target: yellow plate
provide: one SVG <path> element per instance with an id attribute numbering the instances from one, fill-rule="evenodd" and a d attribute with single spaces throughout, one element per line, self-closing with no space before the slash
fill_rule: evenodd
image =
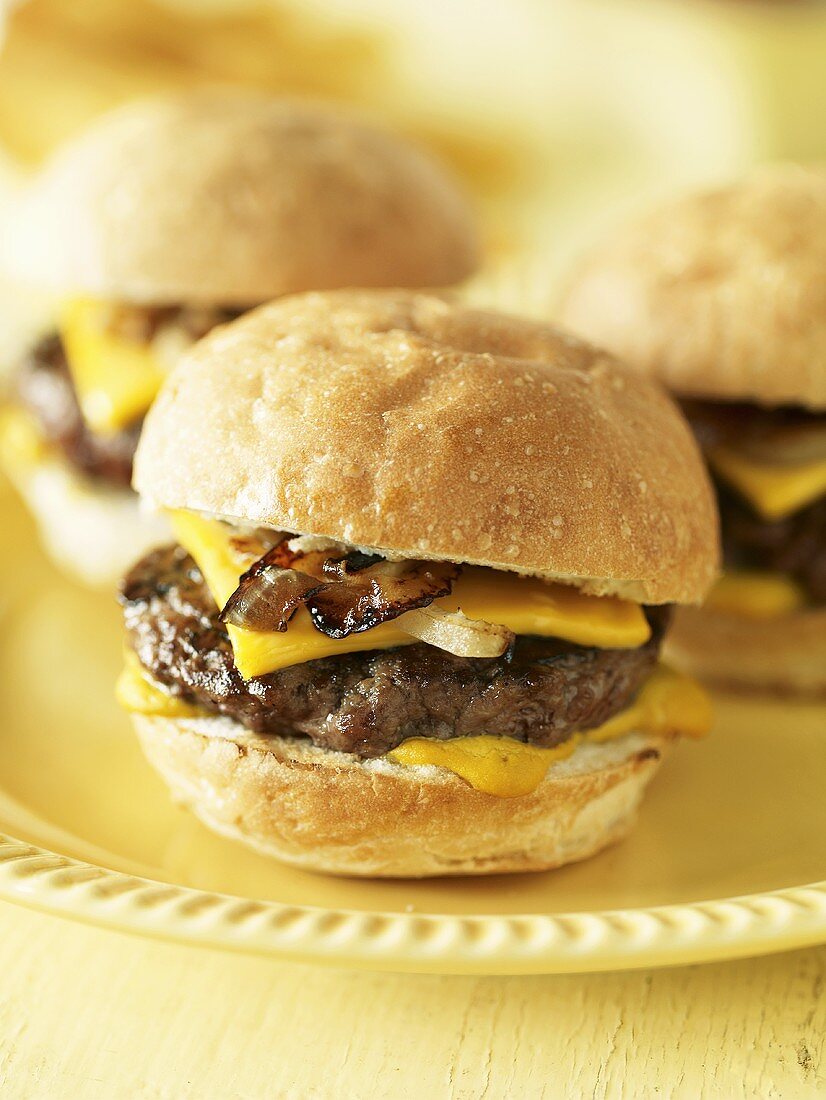
<path id="1" fill-rule="evenodd" d="M 826 707 L 720 699 L 718 727 L 706 742 L 684 744 L 671 756 L 649 794 L 637 830 L 628 841 L 588 862 L 544 875 L 416 882 L 364 882 L 317 876 L 280 866 L 213 835 L 173 804 L 147 765 L 111 695 L 121 658 L 119 613 L 113 599 L 83 591 L 58 577 L 35 548 L 32 527 L 8 489 L 0 484 L 0 617 L 0 832 L 0 896 L 85 920 L 184 941 L 322 962 L 412 971 L 497 973 L 566 972 L 685 963 L 773 951 L 826 941 L 826 852 Z"/>

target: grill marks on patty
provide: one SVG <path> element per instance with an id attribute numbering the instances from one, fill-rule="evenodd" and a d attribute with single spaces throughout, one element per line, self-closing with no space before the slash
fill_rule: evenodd
<path id="1" fill-rule="evenodd" d="M 669 614 L 668 608 L 649 609 L 653 638 L 635 650 L 602 650 L 539 637 L 519 637 L 506 655 L 492 659 L 460 658 L 424 644 L 347 654 L 297 665 L 245 682 L 235 668 L 230 641 L 196 564 L 180 546 L 157 548 L 135 565 L 121 585 L 121 598 L 129 640 L 145 670 L 172 693 L 259 732 L 306 736 L 321 747 L 369 757 L 382 754 L 414 735 L 442 739 L 483 734 L 501 735 L 549 748 L 560 743 L 577 730 L 597 727 L 629 704 L 654 667 Z"/>

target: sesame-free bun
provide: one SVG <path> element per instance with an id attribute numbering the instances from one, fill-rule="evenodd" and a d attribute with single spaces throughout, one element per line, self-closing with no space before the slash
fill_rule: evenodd
<path id="1" fill-rule="evenodd" d="M 410 877 L 546 870 L 588 857 L 625 836 L 633 826 L 638 805 L 669 744 L 668 739 L 633 734 L 603 745 L 581 745 L 570 758 L 553 765 L 534 793 L 509 799 L 478 792 L 445 768 L 397 766 L 386 760 L 362 761 L 353 756 L 320 749 L 301 739 L 257 736 L 225 717 L 181 719 L 133 715 L 133 722 L 148 759 L 165 780 L 175 798 L 192 809 L 208 827 L 271 856 L 306 869 L 357 876 Z"/>
<path id="2" fill-rule="evenodd" d="M 717 527 L 712 492 L 696 444 L 684 420 L 657 385 L 625 369 L 608 355 L 546 325 L 495 313 L 470 310 L 435 296 L 402 291 L 299 295 L 262 307 L 200 342 L 167 380 L 147 419 L 136 457 L 134 485 L 158 507 L 190 509 L 240 522 L 332 538 L 406 557 L 455 560 L 566 580 L 597 593 L 617 593 L 642 602 L 701 602 L 717 570 Z"/>
<path id="3" fill-rule="evenodd" d="M 808 609 L 769 619 L 755 619 L 708 607 L 679 609 L 666 639 L 664 653 L 669 663 L 711 684 L 742 691 L 767 693 L 776 695 L 826 697 L 826 609 Z"/>
<path id="4" fill-rule="evenodd" d="M 635 367 L 661 379 L 675 394 L 713 399 L 742 400 L 770 406 L 790 404 L 826 410 L 826 169 L 776 164 L 730 186 L 694 194 L 643 217 L 594 250 L 571 276 L 557 316 L 575 331 L 606 346 Z"/>
<path id="5" fill-rule="evenodd" d="M 68 294 L 84 293 L 136 302 L 211 303 L 246 306 L 289 292 L 348 286 L 447 286 L 465 278 L 476 266 L 478 245 L 473 219 L 453 180 L 429 155 L 397 136 L 333 107 L 277 99 L 254 93 L 216 90 L 139 101 L 108 114 L 60 151 L 36 179 L 12 222 L 10 264 L 19 276 Z"/>

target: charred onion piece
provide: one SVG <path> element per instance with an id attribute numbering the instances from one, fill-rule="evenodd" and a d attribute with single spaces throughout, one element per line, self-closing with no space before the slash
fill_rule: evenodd
<path id="1" fill-rule="evenodd" d="M 363 632 L 415 609 L 427 606 L 435 599 L 448 594 L 461 568 L 453 563 L 413 562 L 388 562 L 381 560 L 378 564 L 362 566 L 354 575 L 339 563 L 338 575 L 344 579 L 323 586 L 305 601 L 316 628 L 329 637 L 340 639 L 354 633 Z"/>
<path id="2" fill-rule="evenodd" d="M 330 548 L 325 548 L 304 550 L 294 548 L 296 540 L 285 540 L 273 549 L 270 559 L 270 563 L 285 569 L 298 571 L 315 579 L 321 584 L 328 583 L 328 571 L 347 555 L 342 547 L 342 553 L 333 553 Z"/>
<path id="3" fill-rule="evenodd" d="M 339 559 L 331 558 L 324 562 L 323 570 L 326 577 L 335 580 L 344 580 L 348 576 L 362 571 L 384 561 L 380 555 L 365 553 L 361 551 L 354 551 Z"/>
<path id="4" fill-rule="evenodd" d="M 282 533 L 273 533 L 267 550 L 258 531 L 247 535 L 240 535 L 234 541 L 236 553 L 250 557 L 258 550 L 264 551 L 241 578 L 237 587 L 221 612 L 221 621 L 255 631 L 283 631 L 298 607 L 305 603 L 317 630 L 337 640 L 366 630 L 418 608 L 426 606 L 439 597 L 449 594 L 460 567 L 454 564 L 411 561 L 389 562 L 377 555 L 351 550 L 327 540 L 290 538 Z"/>
<path id="5" fill-rule="evenodd" d="M 458 656 L 477 658 L 500 657 L 516 639 L 514 633 L 504 626 L 480 620 L 471 620 L 459 611 L 453 612 L 431 606 L 408 612 L 397 625 L 415 638 Z"/>
<path id="6" fill-rule="evenodd" d="M 220 614 L 221 621 L 254 631 L 286 631 L 288 622 L 298 608 L 313 593 L 323 586 L 323 582 L 292 568 L 285 568 L 275 563 L 282 557 L 280 544 L 263 555 L 240 579 L 238 586 L 229 599 Z"/>

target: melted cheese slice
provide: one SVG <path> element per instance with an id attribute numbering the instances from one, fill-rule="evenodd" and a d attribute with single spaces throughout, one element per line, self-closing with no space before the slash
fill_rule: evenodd
<path id="1" fill-rule="evenodd" d="M 135 653 L 127 647 L 124 652 L 125 665 L 116 683 L 115 694 L 118 703 L 125 709 L 132 712 L 159 717 L 174 717 L 179 718 L 205 716 L 207 712 L 188 703 L 166 691 L 157 684 L 142 667 Z"/>
<path id="2" fill-rule="evenodd" d="M 600 727 L 576 734 L 560 745 L 548 750 L 506 738 L 486 735 L 441 741 L 423 738 L 409 739 L 386 755 L 391 762 L 407 766 L 434 766 L 449 769 L 480 792 L 503 798 L 518 797 L 532 793 L 541 783 L 552 765 L 572 755 L 580 743 L 605 743 L 633 732 L 661 735 L 680 734 L 697 738 L 704 736 L 711 727 L 712 713 L 708 696 L 693 680 L 660 666 L 643 687 L 634 703 Z M 126 650 L 126 666 L 117 681 L 116 694 L 119 703 L 129 711 L 159 717 L 184 718 L 210 715 L 167 693 L 148 676 L 132 651 Z"/>
<path id="3" fill-rule="evenodd" d="M 717 582 L 707 597 L 705 605 L 712 609 L 756 619 L 771 619 L 800 609 L 806 602 L 805 593 L 792 578 L 780 573 L 762 572 L 743 572 L 731 571 L 724 574 Z"/>
<path id="4" fill-rule="evenodd" d="M 772 466 L 747 460 L 732 449 L 723 447 L 712 450 L 709 456 L 712 465 L 722 478 L 738 491 L 768 520 L 779 519 L 791 514 L 826 493 L 826 459 L 791 467 Z"/>
<path id="5" fill-rule="evenodd" d="M 465 567 L 450 595 L 433 603 L 448 610 L 460 609 L 470 618 L 503 624 L 515 633 L 559 638 L 579 644 L 611 648 L 637 648 L 650 638 L 650 628 L 639 605 L 612 597 L 588 596 L 571 587 L 487 569 Z M 261 676 L 287 666 L 351 652 L 396 647 L 417 641 L 403 630 L 403 617 L 340 640 L 328 638 L 313 627 L 308 611 L 300 607 L 284 632 L 256 632 L 228 625 L 236 667 L 245 679 Z M 248 565 L 233 549 L 231 527 L 184 510 L 169 515 L 176 537 L 197 563 L 218 606 L 223 608 Z"/>
<path id="6" fill-rule="evenodd" d="M 129 425 L 144 414 L 152 403 L 166 374 L 148 345 L 118 337 L 106 330 L 105 321 L 108 305 L 92 299 L 76 299 L 67 303 L 62 311 L 59 327 L 70 371 L 84 418 L 92 430 L 101 434 L 114 432 Z"/>
<path id="7" fill-rule="evenodd" d="M 582 742 L 603 743 L 634 732 L 658 735 L 683 734 L 692 737 L 703 737 L 710 728 L 712 715 L 709 697 L 696 682 L 661 665 L 643 687 L 634 703 L 598 728 L 574 734 L 559 746 L 546 749 L 505 738 L 487 735 L 446 740 L 419 738 L 409 739 L 387 754 L 392 762 L 405 765 L 427 765 L 447 768 L 479 791 L 504 798 L 528 795 L 540 785 L 552 764 L 569 757 Z"/>

